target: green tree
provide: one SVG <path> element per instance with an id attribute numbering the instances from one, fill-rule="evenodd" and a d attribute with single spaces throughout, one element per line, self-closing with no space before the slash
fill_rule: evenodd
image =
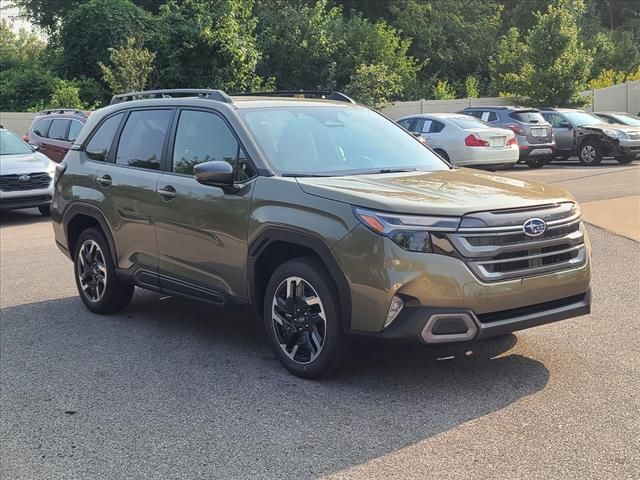
<path id="1" fill-rule="evenodd" d="M 433 88 L 433 98 L 437 100 L 448 100 L 456 98 L 455 93 L 453 89 L 449 84 L 447 80 L 440 80 L 436 82 Z"/>
<path id="2" fill-rule="evenodd" d="M 495 55 L 490 58 L 489 65 L 489 69 L 492 82 L 493 93 L 501 95 L 512 95 L 517 94 L 523 91 L 525 80 L 523 77 L 523 73 L 528 60 L 528 47 L 521 36 L 519 30 L 515 27 L 511 27 L 506 34 L 499 39 Z"/>
<path id="3" fill-rule="evenodd" d="M 64 17 L 61 33 L 61 44 L 63 48 L 62 65 L 62 72 L 66 78 L 79 78 L 83 76 L 96 79 L 100 78 L 102 73 L 99 66 L 100 62 L 105 63 L 109 61 L 110 48 L 117 48 L 123 45 L 128 37 L 134 36 L 141 37 L 145 35 L 150 28 L 151 18 L 149 14 L 127 0 L 89 0 L 71 11 Z"/>
<path id="4" fill-rule="evenodd" d="M 467 98 L 479 98 L 479 84 L 478 79 L 474 76 L 471 75 L 466 78 L 465 83 L 465 90 Z"/>
<path id="5" fill-rule="evenodd" d="M 90 108 L 80 98 L 80 88 L 72 82 L 67 80 L 59 80 L 53 87 L 49 102 L 45 107 L 48 108 L 74 108 L 82 110 Z"/>
<path id="6" fill-rule="evenodd" d="M 142 41 L 133 37 L 129 37 L 126 42 L 121 48 L 110 48 L 110 64 L 106 65 L 102 63 L 99 64 L 103 74 L 103 78 L 105 82 L 115 94 L 144 90 L 148 83 L 151 74 L 153 70 L 155 54 L 144 48 Z"/>
<path id="7" fill-rule="evenodd" d="M 385 64 L 374 64 L 372 65 L 360 65 L 356 70 L 351 77 L 351 81 L 345 90 L 347 94 L 351 96 L 358 102 L 379 110 L 383 109 L 391 103 L 391 100 L 401 94 L 403 90 L 402 79 L 400 75 L 394 72 Z"/>
<path id="8" fill-rule="evenodd" d="M 240 91 L 258 88 L 262 85 L 262 80 L 256 73 L 256 67 L 260 57 L 256 44 L 255 33 L 256 19 L 252 14 L 253 0 L 170 0 L 160 8 L 156 31 L 151 42 L 156 52 L 156 64 L 160 83 L 164 86 L 179 87 L 214 87 L 234 91 Z"/>

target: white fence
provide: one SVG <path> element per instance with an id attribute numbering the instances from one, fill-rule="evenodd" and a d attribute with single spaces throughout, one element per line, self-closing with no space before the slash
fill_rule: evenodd
<path id="1" fill-rule="evenodd" d="M 0 125 L 2 125 L 6 128 L 16 133 L 21 136 L 27 133 L 27 131 L 33 119 L 36 114 L 29 112 L 25 113 L 21 112 L 0 112 Z"/>
<path id="2" fill-rule="evenodd" d="M 397 102 L 382 111 L 393 120 L 403 116 L 424 113 L 452 113 L 460 111 L 469 106 L 496 106 L 514 104 L 514 100 L 509 97 L 486 97 L 482 98 L 473 98 L 449 100 L 425 100 Z M 640 111 L 640 79 L 609 87 L 582 92 L 582 96 L 591 96 L 591 104 L 585 108 L 589 111 L 620 111 L 627 112 L 637 115 Z"/>

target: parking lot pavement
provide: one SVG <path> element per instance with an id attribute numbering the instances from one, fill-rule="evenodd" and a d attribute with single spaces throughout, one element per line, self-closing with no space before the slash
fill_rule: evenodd
<path id="1" fill-rule="evenodd" d="M 276 362 L 258 321 L 242 310 L 227 311 L 138 291 L 130 307 L 120 314 L 105 317 L 90 314 L 76 296 L 71 263 L 54 248 L 50 224 L 33 212 L 3 213 L 0 223 L 0 477 L 4 479 L 171 479 L 222 478 L 307 479 L 330 478 L 367 479 L 505 479 L 636 479 L 640 467 L 640 343 L 637 335 L 640 310 L 640 251 L 638 243 L 591 226 L 594 271 L 593 314 L 537 328 L 477 345 L 470 356 L 458 350 L 390 349 L 356 346 L 351 349 L 344 369 L 334 378 L 311 382 L 292 377 Z M 631 193 L 611 192 L 612 180 L 623 191 L 619 173 L 633 165 L 575 171 L 554 167 L 537 171 L 519 170 L 509 173 L 525 177 L 551 175 L 571 188 L 576 185 L 578 198 L 638 195 L 639 183 Z M 581 173 L 590 176 L 586 190 L 576 178 Z"/>

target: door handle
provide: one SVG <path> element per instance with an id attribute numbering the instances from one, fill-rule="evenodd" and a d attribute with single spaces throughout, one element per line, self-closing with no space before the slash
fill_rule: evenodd
<path id="1" fill-rule="evenodd" d="M 110 175 L 106 174 L 102 176 L 97 178 L 97 182 L 101 185 L 106 187 L 112 184 L 112 178 Z"/>
<path id="2" fill-rule="evenodd" d="M 176 197 L 176 191 L 174 187 L 170 185 L 167 185 L 157 190 L 157 193 L 165 200 L 170 200 Z"/>

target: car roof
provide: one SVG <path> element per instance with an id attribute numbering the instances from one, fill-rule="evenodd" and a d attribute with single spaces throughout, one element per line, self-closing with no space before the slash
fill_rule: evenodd
<path id="1" fill-rule="evenodd" d="M 525 111 L 539 111 L 539 109 L 533 107 L 515 106 L 472 106 L 468 107 L 464 107 L 463 111 L 482 110 L 504 110 Z"/>
<path id="2" fill-rule="evenodd" d="M 597 112 L 592 112 L 590 113 L 598 114 L 617 115 L 632 115 L 632 114 L 628 112 L 616 111 L 599 111 Z"/>

